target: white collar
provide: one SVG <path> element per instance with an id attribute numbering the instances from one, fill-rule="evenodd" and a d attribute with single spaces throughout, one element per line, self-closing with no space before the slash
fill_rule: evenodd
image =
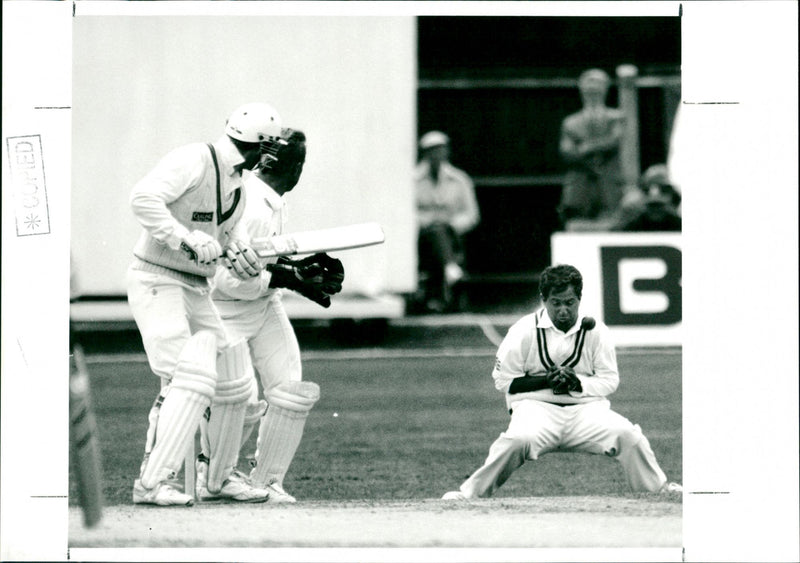
<path id="1" fill-rule="evenodd" d="M 229 177 L 234 175 L 234 167 L 243 163 L 245 159 L 227 135 L 223 135 L 213 144 L 218 154 L 218 158 L 231 170 L 228 173 Z"/>
<path id="2" fill-rule="evenodd" d="M 537 328 L 545 328 L 543 329 L 551 328 L 559 332 L 563 332 L 554 325 L 547 312 L 546 308 L 542 307 L 540 315 L 537 315 Z M 575 324 L 567 331 L 562 334 L 569 335 L 579 331 L 582 323 L 583 316 L 579 314 Z"/>
<path id="3" fill-rule="evenodd" d="M 259 187 L 260 191 L 268 205 L 274 210 L 278 210 L 284 207 L 285 201 L 281 195 L 273 189 L 270 185 L 265 182 L 255 173 L 251 173 L 248 182 L 252 182 Z"/>

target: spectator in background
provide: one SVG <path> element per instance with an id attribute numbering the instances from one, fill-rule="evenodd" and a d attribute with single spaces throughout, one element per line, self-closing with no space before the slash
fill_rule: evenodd
<path id="1" fill-rule="evenodd" d="M 667 167 L 663 164 L 656 164 L 647 169 L 640 179 L 638 185 L 639 191 L 629 202 L 625 202 L 622 207 L 620 218 L 613 230 L 635 232 L 640 231 L 661 232 L 682 231 L 682 219 L 678 209 L 681 199 L 681 194 L 670 181 Z"/>
<path id="2" fill-rule="evenodd" d="M 609 75 L 601 69 L 590 69 L 579 75 L 578 86 L 584 107 L 579 112 L 569 115 L 562 123 L 559 146 L 559 153 L 567 166 L 562 195 L 558 210 L 562 225 L 573 219 L 597 220 L 606 218 L 616 211 L 623 194 L 623 182 L 620 159 L 620 147 L 623 134 L 624 116 L 623 111 L 605 106 L 606 97 L 610 83 Z"/>
<path id="3" fill-rule="evenodd" d="M 419 223 L 418 246 L 420 271 L 428 277 L 422 288 L 424 306 L 430 311 L 441 312 L 454 307 L 453 288 L 464 276 L 464 235 L 478 224 L 480 217 L 473 181 L 465 172 L 455 167 L 449 162 L 450 152 L 450 141 L 447 135 L 439 131 L 430 131 L 420 138 L 421 159 L 415 171 L 417 214 Z"/>

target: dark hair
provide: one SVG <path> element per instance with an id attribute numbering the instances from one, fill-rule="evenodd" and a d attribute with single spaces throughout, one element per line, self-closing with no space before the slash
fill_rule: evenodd
<path id="1" fill-rule="evenodd" d="M 580 299 L 582 295 L 583 281 L 581 273 L 572 265 L 559 264 L 545 269 L 540 276 L 539 285 L 539 289 L 542 299 L 547 299 L 551 293 L 565 291 L 567 287 L 572 286 L 577 297 Z"/>
<path id="2" fill-rule="evenodd" d="M 287 145 L 281 145 L 276 154 L 277 162 L 274 162 L 270 168 L 270 173 L 279 176 L 287 174 L 292 172 L 297 164 L 304 164 L 306 156 L 306 137 L 303 131 L 287 129 L 283 131 L 282 136 L 286 141 Z"/>

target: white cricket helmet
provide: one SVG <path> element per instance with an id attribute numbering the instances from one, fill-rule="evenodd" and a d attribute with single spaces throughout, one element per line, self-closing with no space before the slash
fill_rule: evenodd
<path id="1" fill-rule="evenodd" d="M 228 136 L 241 141 L 251 143 L 259 143 L 267 140 L 272 137 L 279 137 L 281 129 L 281 118 L 273 107 L 265 103 L 250 103 L 239 107 L 232 113 L 226 123 L 225 131 Z"/>
<path id="2" fill-rule="evenodd" d="M 281 133 L 282 121 L 277 111 L 271 105 L 264 103 L 251 103 L 240 106 L 233 112 L 226 122 L 225 133 L 230 137 L 246 143 L 260 143 L 263 164 L 273 159 L 281 140 Z"/>

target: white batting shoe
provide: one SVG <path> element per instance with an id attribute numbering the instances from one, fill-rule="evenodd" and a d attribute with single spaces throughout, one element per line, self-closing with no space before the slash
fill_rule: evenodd
<path id="1" fill-rule="evenodd" d="M 276 482 L 269 484 L 266 488 L 269 492 L 269 503 L 297 503 L 296 498 L 286 492 L 280 484 Z"/>
<path id="2" fill-rule="evenodd" d="M 451 491 L 443 494 L 442 500 L 467 500 L 467 497 L 460 491 Z"/>
<path id="3" fill-rule="evenodd" d="M 138 478 L 134 481 L 133 496 L 133 504 L 150 504 L 160 506 L 193 506 L 194 500 L 191 496 L 177 490 L 171 483 L 165 482 L 161 482 L 151 489 L 145 489 Z"/>
<path id="4" fill-rule="evenodd" d="M 213 493 L 207 489 L 207 478 L 208 464 L 204 462 L 196 462 L 196 494 L 199 501 L 206 502 L 219 502 L 223 501 L 232 502 L 255 503 L 267 502 L 270 495 L 269 491 L 255 485 L 245 476 L 236 470 L 224 481 L 219 492 Z"/>
<path id="5" fill-rule="evenodd" d="M 661 493 L 679 493 L 677 494 L 683 493 L 683 488 L 681 484 L 673 482 L 666 482 L 659 491 Z"/>

